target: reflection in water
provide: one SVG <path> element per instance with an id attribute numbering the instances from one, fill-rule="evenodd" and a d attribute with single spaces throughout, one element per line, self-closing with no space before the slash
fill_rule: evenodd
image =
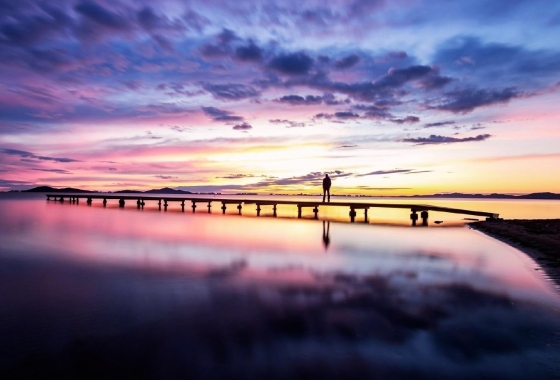
<path id="1" fill-rule="evenodd" d="M 158 210 L 62 204 L 28 201 L 0 202 L 0 306 L 0 377 L 5 378 L 151 378 L 359 379 L 368 378 L 391 379 L 549 379 L 558 371 L 560 319 L 557 310 L 560 303 L 556 293 L 534 268 L 535 263 L 514 249 L 467 228 L 419 228 L 333 223 L 334 239 L 330 234 L 331 222 L 241 217 L 234 215 L 171 212 L 159 214 Z"/>
<path id="2" fill-rule="evenodd" d="M 330 221 L 323 221 L 323 242 L 325 249 L 326 250 L 327 250 L 330 243 L 330 235 L 329 237 L 330 229 Z"/>

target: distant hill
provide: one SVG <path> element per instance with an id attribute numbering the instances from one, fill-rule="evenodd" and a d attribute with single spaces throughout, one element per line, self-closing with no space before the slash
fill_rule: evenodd
<path id="1" fill-rule="evenodd" d="M 122 194 L 133 193 L 155 194 L 193 194 L 192 192 L 180 190 L 177 190 L 167 187 L 159 189 L 153 189 L 145 191 L 133 190 L 125 190 L 115 191 L 114 193 Z"/>
<path id="2" fill-rule="evenodd" d="M 70 187 L 59 189 L 48 186 L 39 186 L 41 187 L 36 187 L 28 190 L 24 190 L 21 192 L 43 192 L 70 193 L 93 193 L 97 191 L 91 191 L 73 188 L 68 188 Z"/>
<path id="3" fill-rule="evenodd" d="M 143 193 L 154 194 L 192 194 L 192 192 L 180 190 L 177 190 L 167 187 L 159 189 L 154 189 L 146 191 Z"/>
<path id="4" fill-rule="evenodd" d="M 452 198 L 489 199 L 540 199 L 553 200 L 557 199 L 560 200 L 560 194 L 553 193 L 549 192 L 544 192 L 540 193 L 534 193 L 523 195 L 516 196 L 514 195 L 502 194 L 494 193 L 486 195 L 482 194 L 447 193 L 443 194 L 424 195 L 404 196 L 400 196 L 408 198 L 410 197 L 415 198 Z"/>

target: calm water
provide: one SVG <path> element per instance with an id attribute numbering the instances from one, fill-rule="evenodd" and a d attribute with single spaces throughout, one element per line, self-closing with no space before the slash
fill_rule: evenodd
<path id="1" fill-rule="evenodd" d="M 43 196 L 2 194 L 0 198 L 0 372 L 1 378 L 146 378 L 365 379 L 544 379 L 555 378 L 560 368 L 560 297 L 552 284 L 541 275 L 538 264 L 519 251 L 462 225 L 462 215 L 430 215 L 430 220 L 444 220 L 438 228 L 408 227 L 408 211 L 375 210 L 369 224 L 336 222 L 347 219 L 347 210 L 321 208 L 320 220 L 254 217 L 254 206 L 244 207 L 242 218 L 231 205 L 226 216 L 217 208 L 209 215 L 204 207 L 184 213 L 174 204 L 164 213 L 152 202 L 139 211 L 133 203 L 120 210 L 114 200 L 108 206 L 46 202 Z M 559 217 L 560 201 L 440 201 L 426 199 L 417 202 L 498 212 L 505 217 Z M 298 211 L 286 206 L 277 213 L 292 218 Z"/>

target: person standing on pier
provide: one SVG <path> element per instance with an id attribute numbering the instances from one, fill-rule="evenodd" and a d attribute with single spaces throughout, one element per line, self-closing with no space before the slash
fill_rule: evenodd
<path id="1" fill-rule="evenodd" d="M 331 180 L 327 173 L 326 175 L 325 173 L 325 177 L 323 180 L 323 204 L 325 201 L 325 197 L 328 193 L 328 202 L 330 202 L 330 196 Z"/>

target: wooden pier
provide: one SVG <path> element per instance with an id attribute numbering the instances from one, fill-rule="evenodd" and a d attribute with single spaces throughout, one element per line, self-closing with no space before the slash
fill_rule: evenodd
<path id="1" fill-rule="evenodd" d="M 161 211 L 162 206 L 166 211 L 171 202 L 180 203 L 181 211 L 185 211 L 186 202 L 190 202 L 190 207 L 194 213 L 198 205 L 204 204 L 210 214 L 212 203 L 220 203 L 224 215 L 228 205 L 235 205 L 240 216 L 244 205 L 255 205 L 258 217 L 263 206 L 272 206 L 273 216 L 277 217 L 277 205 L 292 205 L 298 207 L 298 218 L 302 218 L 302 208 L 312 208 L 315 219 L 318 219 L 319 207 L 348 207 L 350 221 L 354 223 L 357 215 L 356 210 L 364 210 L 364 221 L 368 223 L 368 209 L 373 208 L 388 208 L 407 209 L 411 210 L 410 219 L 414 227 L 421 216 L 423 226 L 428 224 L 429 211 L 441 212 L 484 217 L 488 220 L 498 219 L 499 215 L 495 213 L 420 204 L 402 203 L 372 203 L 350 202 L 325 202 L 293 200 L 295 201 L 263 199 L 243 199 L 184 197 L 167 197 L 159 195 L 148 196 L 108 194 L 46 194 L 47 201 L 53 200 L 61 203 L 67 200 L 72 203 L 79 203 L 80 199 L 85 199 L 87 204 L 91 205 L 94 199 L 102 200 L 103 206 L 107 205 L 108 200 L 118 200 L 119 206 L 124 208 L 126 201 L 136 201 L 137 208 L 143 208 L 146 201 L 156 201 Z"/>

